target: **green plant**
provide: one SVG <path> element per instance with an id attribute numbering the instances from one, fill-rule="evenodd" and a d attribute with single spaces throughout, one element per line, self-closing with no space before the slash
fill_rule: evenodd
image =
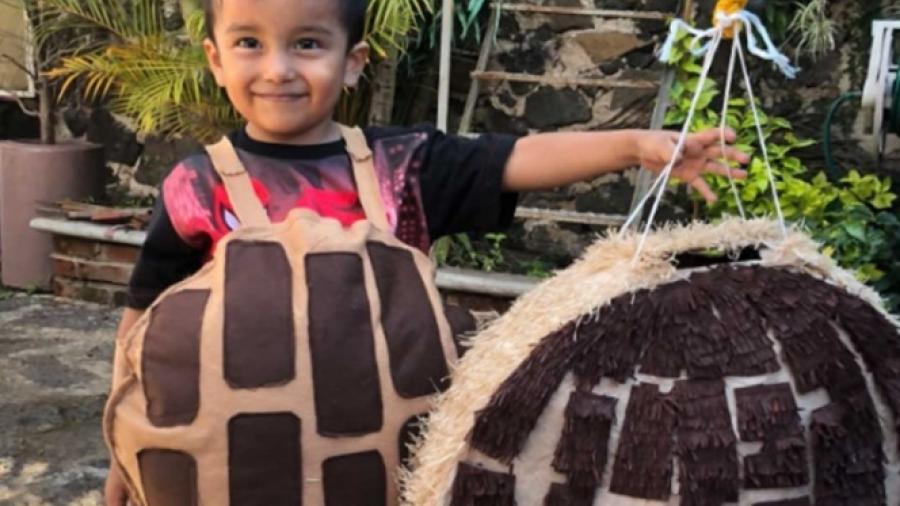
<path id="1" fill-rule="evenodd" d="M 436 263 L 441 266 L 450 265 L 487 271 L 494 271 L 505 265 L 505 259 L 502 249 L 502 245 L 506 238 L 506 234 L 498 233 L 488 233 L 483 236 L 485 244 L 476 246 L 467 234 L 461 233 L 441 238 L 435 242 L 432 248 L 432 255 Z"/>
<path id="2" fill-rule="evenodd" d="M 871 283 L 884 294 L 890 307 L 900 305 L 900 263 L 896 258 L 900 245 L 900 223 L 890 209 L 896 199 L 890 178 L 851 171 L 839 181 L 830 181 L 822 171 L 812 171 L 793 153 L 798 149 L 812 145 L 815 141 L 797 137 L 790 122 L 783 118 L 768 115 L 760 109 L 759 118 L 775 184 L 785 219 L 803 225 L 815 239 L 823 243 L 823 251 L 833 257 L 840 265 L 853 271 L 861 281 Z M 725 177 L 709 176 L 709 183 L 721 199 L 705 208 L 707 218 L 715 219 L 727 214 L 737 214 L 739 203 L 749 216 L 774 216 L 776 210 L 763 157 L 759 150 L 759 137 L 749 100 L 731 97 L 725 123 L 737 133 L 736 148 L 753 155 L 746 179 L 734 181 L 739 199 L 733 196 L 730 183 Z M 701 69 L 687 47 L 688 38 L 681 38 L 673 53 L 672 64 L 677 66 L 677 77 L 671 93 L 671 107 L 666 116 L 666 125 L 683 125 L 693 96 L 698 86 Z M 722 115 L 712 108 L 721 93 L 717 82 L 711 78 L 705 82 L 690 131 L 719 127 Z"/>
<path id="3" fill-rule="evenodd" d="M 553 274 L 554 266 L 549 262 L 538 259 L 532 259 L 532 260 L 518 263 L 518 270 L 521 270 L 523 274 L 535 278 L 543 279 L 551 277 Z"/>
<path id="4" fill-rule="evenodd" d="M 65 89 L 78 85 L 88 100 L 109 99 L 110 110 L 133 120 L 139 132 L 170 136 L 185 135 L 204 142 L 212 140 L 239 123 L 239 118 L 206 70 L 206 62 L 200 43 L 205 35 L 203 15 L 195 0 L 183 0 L 182 7 L 186 19 L 183 29 L 174 33 L 167 31 L 163 23 L 162 3 L 157 0 L 42 0 L 50 16 L 59 22 L 46 25 L 39 35 L 46 37 L 65 31 L 78 33 L 79 54 L 61 60 L 48 75 L 62 80 Z M 408 34 L 414 31 L 429 6 L 426 0 L 372 0 L 369 5 L 365 36 L 376 55 L 383 54 L 391 47 L 404 48 Z"/>
<path id="5" fill-rule="evenodd" d="M 789 26 L 788 31 L 790 35 L 796 39 L 795 51 L 797 55 L 806 54 L 816 60 L 835 48 L 835 38 L 836 26 L 834 21 L 827 11 L 828 0 L 810 0 L 805 5 L 797 3 L 798 9 Z"/>
<path id="6" fill-rule="evenodd" d="M 24 39 L 8 41 L 4 40 L 12 34 L 0 33 L 0 41 L 6 46 L 22 47 L 27 55 L 22 61 L 20 55 L 0 52 L 0 58 L 26 75 L 36 91 L 36 107 L 31 107 L 16 93 L 11 94 L 24 114 L 38 118 L 40 126 L 40 141 L 44 144 L 55 144 L 57 119 L 55 97 L 59 92 L 57 82 L 46 72 L 63 58 L 76 54 L 84 48 L 77 43 L 71 43 L 64 37 L 51 36 L 59 24 L 52 8 L 42 0 L 0 0 L 6 14 L 11 13 L 22 12 L 27 20 L 26 34 Z"/>

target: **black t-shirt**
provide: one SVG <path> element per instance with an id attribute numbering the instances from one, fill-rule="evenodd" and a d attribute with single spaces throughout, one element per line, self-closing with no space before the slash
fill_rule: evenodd
<path id="1" fill-rule="evenodd" d="M 507 227 L 513 217 L 517 196 L 501 190 L 504 169 L 515 142 L 515 137 L 490 134 L 471 139 L 447 135 L 427 125 L 408 128 L 394 127 L 365 129 L 390 227 L 399 240 L 425 251 L 433 240 L 445 235 L 465 231 L 485 232 Z M 175 166 L 163 182 L 152 220 L 129 286 L 127 306 L 144 310 L 166 288 L 196 272 L 210 257 L 216 242 L 239 225 L 221 182 L 205 152 L 184 159 Z M 273 222 L 280 222 L 292 208 L 310 208 L 325 216 L 336 218 L 346 226 L 364 217 L 352 177 L 352 166 L 343 141 L 303 146 L 264 143 L 252 139 L 242 129 L 229 136 L 250 176 L 253 187 Z"/>

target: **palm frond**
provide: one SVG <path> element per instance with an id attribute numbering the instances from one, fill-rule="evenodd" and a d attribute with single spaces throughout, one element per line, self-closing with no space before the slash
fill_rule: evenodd
<path id="1" fill-rule="evenodd" d="M 240 118 L 207 71 L 205 58 L 200 43 L 205 36 L 203 12 L 195 9 L 187 13 L 182 34 L 176 38 L 164 29 L 160 0 L 41 0 L 49 22 L 39 29 L 39 36 L 46 40 L 65 30 L 68 40 L 80 41 L 46 76 L 60 80 L 64 93 L 78 87 L 89 100 L 108 98 L 111 111 L 132 119 L 139 132 L 166 136 L 187 135 L 203 142 L 211 141 L 240 123 Z M 369 5 L 365 35 L 376 54 L 385 55 L 388 48 L 405 49 L 407 36 L 414 31 L 431 7 L 430 0 L 372 0 Z M 29 2 L 35 0 L 0 0 Z"/>
<path id="2" fill-rule="evenodd" d="M 387 52 L 387 48 L 392 47 L 402 51 L 406 48 L 406 37 L 415 31 L 426 13 L 430 12 L 432 8 L 432 3 L 426 0 L 373 0 L 368 7 L 365 38 L 376 54 L 383 57 Z"/>

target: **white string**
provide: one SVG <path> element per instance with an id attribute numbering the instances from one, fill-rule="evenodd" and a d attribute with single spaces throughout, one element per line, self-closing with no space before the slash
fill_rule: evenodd
<path id="1" fill-rule="evenodd" d="M 767 31 L 760 18 L 751 12 L 743 10 L 736 13 L 728 17 L 733 20 L 738 19 L 744 22 L 747 26 L 746 32 L 748 47 L 751 53 L 763 59 L 769 60 L 776 64 L 781 72 L 790 79 L 794 79 L 799 69 L 791 65 L 789 59 L 782 53 L 777 48 L 771 39 Z M 765 51 L 758 47 L 754 33 L 754 29 L 759 32 L 766 47 Z M 719 19 L 723 19 L 721 13 Z"/>
<path id="2" fill-rule="evenodd" d="M 631 262 L 636 263 L 643 248 L 664 194 L 668 180 L 675 165 L 678 161 L 683 149 L 707 78 L 716 53 L 723 36 L 724 28 L 716 28 L 709 50 L 706 54 L 704 63 L 686 119 L 671 159 L 659 175 L 654 186 L 658 186 L 655 199 L 633 258 Z M 636 215 L 640 213 L 651 192 L 648 192 L 623 226 L 622 233 L 626 230 Z"/>
<path id="3" fill-rule="evenodd" d="M 736 44 L 738 49 L 738 57 L 740 62 L 745 84 L 752 110 L 756 129 L 760 146 L 763 156 L 767 177 L 770 185 L 775 206 L 778 220 L 783 236 L 787 238 L 787 230 L 774 178 L 766 145 L 766 141 L 762 127 L 758 110 L 742 48 L 740 44 Z"/>
<path id="4" fill-rule="evenodd" d="M 726 169 L 727 178 L 741 219 L 746 220 L 746 215 L 732 173 L 731 165 L 726 154 L 726 145 L 725 132 L 727 125 L 727 116 L 731 94 L 735 64 L 737 53 L 737 48 L 740 44 L 739 38 L 735 37 L 732 41 L 732 45 L 727 74 L 721 118 L 720 127 L 720 146 L 722 154 L 722 162 Z"/>
<path id="5" fill-rule="evenodd" d="M 665 190 L 665 184 L 668 180 L 668 176 L 677 161 L 682 149 L 696 110 L 697 105 L 702 94 L 703 88 L 715 55 L 715 50 L 706 52 L 704 63 L 690 107 L 672 158 L 663 170 L 659 174 L 640 202 L 636 205 L 620 229 L 620 237 L 624 235 L 629 228 L 642 213 L 645 205 L 654 193 L 658 194 L 657 202 Z M 723 30 L 717 27 L 713 39 L 717 49 Z M 647 220 L 650 224 L 655 214 L 655 210 Z"/>
<path id="6" fill-rule="evenodd" d="M 767 175 L 771 188 L 779 224 L 783 235 L 787 237 L 787 230 L 769 158 L 764 135 L 743 52 L 739 38 L 741 26 L 736 24 L 740 21 L 746 24 L 747 44 L 752 54 L 775 63 L 788 78 L 793 78 L 797 71 L 785 56 L 777 50 L 760 19 L 746 10 L 731 14 L 718 13 L 717 26 L 706 30 L 696 29 L 676 18 L 671 22 L 669 34 L 659 53 L 659 58 L 665 62 L 669 62 L 679 30 L 684 29 L 695 37 L 689 46 L 695 55 L 705 54 L 705 60 L 687 116 L 671 159 L 654 181 L 649 190 L 631 212 L 620 230 L 619 237 L 622 237 L 642 212 L 650 197 L 655 195 L 654 202 L 631 263 L 636 263 L 642 251 L 672 172 L 683 150 L 695 112 L 713 61 L 726 29 L 735 25 L 736 34 L 730 58 L 720 128 L 720 144 L 730 186 L 742 220 L 746 217 L 725 152 L 725 128 L 727 124 L 727 115 L 733 81 L 735 53 L 740 63 L 749 98 Z M 759 49 L 753 30 L 759 31 L 767 50 Z M 699 49 L 694 49 L 704 37 L 712 39 Z"/>

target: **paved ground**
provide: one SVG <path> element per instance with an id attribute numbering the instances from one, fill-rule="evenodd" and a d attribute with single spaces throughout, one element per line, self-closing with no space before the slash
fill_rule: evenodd
<path id="1" fill-rule="evenodd" d="M 0 291 L 0 432 L 0 505 L 94 506 L 102 504 L 101 490 L 108 462 L 100 428 L 100 418 L 109 382 L 113 338 L 120 311 L 108 307 L 41 296 L 13 295 Z"/>

